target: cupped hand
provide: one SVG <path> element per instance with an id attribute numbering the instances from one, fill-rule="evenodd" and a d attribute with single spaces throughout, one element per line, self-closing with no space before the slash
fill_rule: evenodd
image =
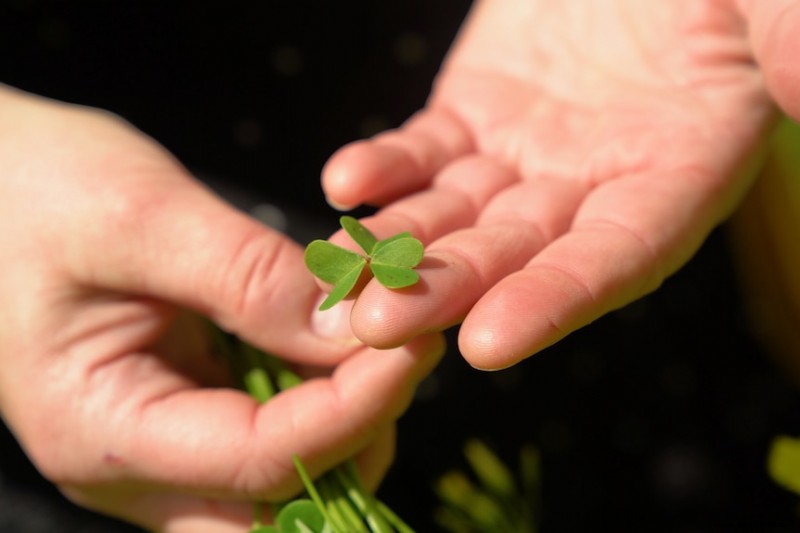
<path id="1" fill-rule="evenodd" d="M 496 369 L 510 366 L 606 313 L 654 290 L 695 252 L 709 232 L 729 215 L 751 184 L 760 147 L 777 113 L 771 95 L 789 112 L 800 113 L 800 68 L 789 53 L 800 45 L 800 10 L 795 2 L 672 1 L 599 0 L 583 2 L 481 0 L 474 7 L 444 65 L 426 107 L 398 129 L 344 147 L 326 164 L 322 183 L 332 205 L 388 204 L 365 224 L 381 237 L 407 229 L 427 243 L 426 258 L 419 269 L 423 282 L 408 290 L 388 291 L 372 281 L 359 295 L 350 318 L 355 333 L 370 346 L 397 346 L 421 332 L 441 329 L 463 320 L 458 343 L 465 358 L 477 368 Z"/>
<path id="2" fill-rule="evenodd" d="M 394 421 L 408 404 L 414 385 L 432 368 L 444 348 L 438 336 L 420 337 L 408 346 L 379 353 L 329 329 L 316 330 L 309 318 L 321 295 L 302 265 L 302 251 L 293 243 L 228 206 L 196 181 L 161 147 L 119 119 L 101 112 L 49 101 L 0 86 L 0 190 L 2 274 L 0 278 L 0 413 L 37 467 L 75 502 L 164 533 L 245 532 L 251 516 L 249 499 L 279 500 L 300 489 L 290 457 L 298 454 L 314 474 L 357 454 L 367 482 L 375 486 L 392 457 Z M 229 386 L 225 363 L 213 353 L 203 315 L 259 347 L 299 364 L 336 366 L 332 373 L 280 394 L 263 406 Z"/>

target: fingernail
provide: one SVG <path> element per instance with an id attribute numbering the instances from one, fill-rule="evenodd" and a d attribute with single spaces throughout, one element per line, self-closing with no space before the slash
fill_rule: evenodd
<path id="1" fill-rule="evenodd" d="M 347 300 L 341 301 L 331 308 L 321 311 L 317 308 L 328 295 L 322 294 L 317 302 L 311 316 L 311 328 L 317 335 L 323 338 L 338 341 L 347 344 L 360 344 L 360 342 L 353 333 L 350 324 L 350 313 L 353 306 L 353 300 Z"/>
<path id="2" fill-rule="evenodd" d="M 357 205 L 353 205 L 341 204 L 333 200 L 326 196 L 326 202 L 333 208 L 339 211 L 350 211 L 357 207 Z"/>

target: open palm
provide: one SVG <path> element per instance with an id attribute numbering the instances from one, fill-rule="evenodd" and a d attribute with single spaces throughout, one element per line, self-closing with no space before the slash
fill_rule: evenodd
<path id="1" fill-rule="evenodd" d="M 463 354 L 476 368 L 501 368 L 515 363 L 602 315 L 653 290 L 690 257 L 711 230 L 731 212 L 754 178 L 748 166 L 776 112 L 751 53 L 742 17 L 725 3 L 605 1 L 573 2 L 501 2 L 485 0 L 475 7 L 437 80 L 428 105 L 401 128 L 346 147 L 332 157 L 323 174 L 323 184 L 332 204 L 389 204 L 365 224 L 381 235 L 409 229 L 428 244 L 420 286 L 397 292 L 369 283 L 357 300 L 350 320 L 356 333 L 368 344 L 385 347 L 399 344 L 421 332 L 463 322 L 458 343 Z"/>

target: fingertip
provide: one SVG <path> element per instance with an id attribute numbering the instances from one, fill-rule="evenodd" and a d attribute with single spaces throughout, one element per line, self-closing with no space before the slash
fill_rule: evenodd
<path id="1" fill-rule="evenodd" d="M 506 369 L 526 359 L 562 338 L 565 334 L 553 319 L 551 313 L 558 308 L 558 295 L 548 295 L 545 290 L 536 291 L 531 280 L 507 278 L 507 282 L 498 284 L 475 305 L 462 323 L 458 338 L 459 350 L 467 362 L 477 370 L 494 371 Z M 524 272 L 515 277 L 520 278 Z"/>
<path id="2" fill-rule="evenodd" d="M 765 46 L 764 71 L 767 84 L 774 98 L 783 111 L 796 120 L 800 120 L 800 67 L 796 59 L 796 51 L 800 45 L 800 4 L 794 4 L 784 12 L 780 20 L 776 21 Z"/>
<path id="3" fill-rule="evenodd" d="M 351 325 L 354 335 L 368 346 L 381 350 L 396 348 L 405 344 L 418 333 L 414 316 L 422 316 L 413 301 L 407 302 L 405 306 L 397 297 L 411 294 L 400 295 L 394 294 L 391 290 L 370 282 L 355 302 L 351 316 Z M 407 293 L 413 293 L 415 288 L 403 290 Z"/>
<path id="4" fill-rule="evenodd" d="M 772 97 L 784 112 L 796 120 L 800 120 L 800 68 L 796 60 L 796 51 L 800 42 L 800 5 L 790 0 L 762 1 L 745 4 L 744 9 L 749 18 L 750 29 L 757 58 Z"/>
<path id="5" fill-rule="evenodd" d="M 332 208 L 338 211 L 343 212 L 347 212 L 357 208 L 360 204 L 346 204 L 340 203 L 335 199 L 329 196 L 326 196 L 325 199 L 328 205 Z"/>
<path id="6" fill-rule="evenodd" d="M 458 341 L 459 351 L 468 364 L 477 370 L 486 371 L 497 371 L 513 366 L 514 362 L 509 362 L 513 357 L 500 353 L 497 348 L 502 343 L 498 341 L 497 331 L 487 327 L 481 327 L 468 330 L 462 329 L 459 333 Z"/>
<path id="7" fill-rule="evenodd" d="M 418 190 L 428 182 L 430 175 L 424 175 L 413 159 L 403 148 L 370 141 L 357 141 L 342 148 L 332 156 L 323 169 L 322 176 L 322 187 L 328 203 L 336 209 L 347 210 L 365 203 L 382 204 L 390 200 Z"/>
<path id="8" fill-rule="evenodd" d="M 526 333 L 514 333 L 503 327 L 484 322 L 477 326 L 465 322 L 459 332 L 458 341 L 459 351 L 468 364 L 477 370 L 484 371 L 498 371 L 510 368 L 538 352 L 541 348 L 533 343 Z"/>
<path id="9" fill-rule="evenodd" d="M 316 303 L 310 319 L 311 329 L 316 335 L 325 340 L 329 340 L 338 344 L 353 347 L 359 346 L 361 343 L 355 335 L 350 325 L 350 315 L 353 304 L 353 300 L 344 300 L 335 305 L 331 308 L 323 311 L 319 309 L 319 305 L 327 295 L 323 293 Z"/>
<path id="10" fill-rule="evenodd" d="M 373 164 L 370 157 L 370 146 L 367 141 L 357 141 L 341 148 L 331 156 L 323 168 L 321 178 L 322 187 L 327 203 L 336 210 L 346 211 L 363 203 L 369 192 L 369 182 Z"/>

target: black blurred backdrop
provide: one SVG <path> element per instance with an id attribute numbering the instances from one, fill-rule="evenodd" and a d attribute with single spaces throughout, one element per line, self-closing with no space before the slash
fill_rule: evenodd
<path id="1" fill-rule="evenodd" d="M 772 532 L 800 530 L 795 498 L 774 485 L 766 475 L 764 460 L 770 438 L 780 432 L 800 432 L 800 395 L 768 359 L 749 333 L 724 232 L 716 231 L 692 262 L 652 295 L 602 319 L 512 370 L 486 374 L 468 368 L 453 347 L 441 366 L 422 388 L 408 414 L 401 420 L 397 462 L 382 488 L 381 497 L 421 531 L 434 531 L 432 482 L 449 468 L 462 466 L 461 445 L 474 435 L 487 441 L 512 465 L 521 444 L 533 443 L 542 451 L 544 506 L 541 531 Z M 275 205 L 288 217 L 286 231 L 299 240 L 328 235 L 338 215 L 326 205 L 318 184 L 321 167 L 332 152 L 344 143 L 399 124 L 423 104 L 435 73 L 468 8 L 467 0 L 384 2 L 151 2 L 3 0 L 0 4 L 0 82 L 54 98 L 113 110 L 162 143 L 192 170 L 242 209 L 259 211 Z M 73 507 L 41 479 L 5 428 L 0 444 L 0 532 L 122 532 L 135 530 Z"/>

